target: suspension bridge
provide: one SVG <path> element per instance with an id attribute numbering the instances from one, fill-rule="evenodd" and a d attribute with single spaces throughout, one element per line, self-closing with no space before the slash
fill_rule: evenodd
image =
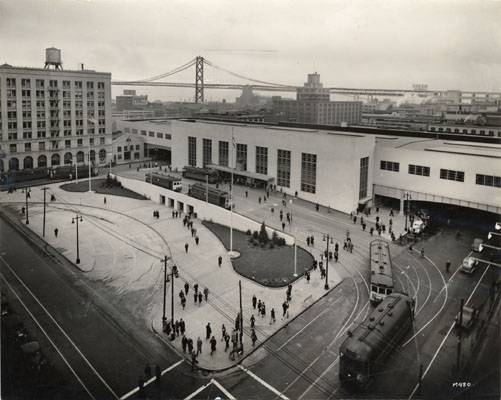
<path id="1" fill-rule="evenodd" d="M 296 92 L 299 86 L 281 84 L 264 81 L 248 77 L 229 70 L 219 66 L 201 56 L 197 56 L 188 62 L 168 72 L 144 79 L 133 81 L 112 81 L 112 85 L 123 86 L 137 86 L 191 88 L 195 89 L 195 103 L 204 103 L 204 91 L 207 89 L 220 89 L 241 90 L 249 87 L 253 90 L 259 91 L 282 92 Z M 362 88 L 328 87 L 330 93 L 357 97 L 362 96 L 404 96 L 408 94 L 416 95 L 422 97 L 445 96 L 449 90 L 405 89 L 376 89 Z M 204 67 L 210 67 L 217 70 L 248 82 L 241 84 L 219 83 L 210 83 L 204 82 Z M 478 101 L 501 101 L 501 92 L 473 91 L 456 91 L 460 93 L 461 102 L 471 102 L 473 98 Z M 162 80 L 187 70 L 193 67 L 195 68 L 195 82 L 166 82 Z"/>

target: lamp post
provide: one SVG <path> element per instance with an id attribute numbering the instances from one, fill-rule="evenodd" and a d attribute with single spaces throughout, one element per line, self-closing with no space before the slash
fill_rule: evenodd
<path id="1" fill-rule="evenodd" d="M 77 253 L 76 260 L 76 264 L 79 264 L 80 262 L 79 251 L 79 222 L 82 222 L 83 220 L 82 216 L 77 213 L 76 212 L 76 216 L 72 218 L 72 223 L 73 225 L 76 221 L 76 245 Z"/>
<path id="2" fill-rule="evenodd" d="M 411 197 L 409 193 L 405 193 L 403 197 L 407 200 L 407 209 L 405 213 L 405 230 L 407 233 L 408 227 L 408 218 L 410 210 L 410 203 Z M 405 207 L 404 208 L 405 210 Z"/>
<path id="3" fill-rule="evenodd" d="M 164 266 L 164 271 L 163 294 L 163 304 L 162 323 L 162 327 L 164 328 L 167 320 L 166 315 L 166 297 L 167 283 L 171 280 L 171 322 L 175 321 L 174 320 L 174 281 L 175 265 L 172 266 L 170 274 L 170 279 L 167 273 L 167 262 L 172 258 L 165 255 L 163 260 Z"/>
<path id="4" fill-rule="evenodd" d="M 329 233 L 325 234 L 324 233 L 323 240 L 327 242 L 327 246 L 326 251 L 327 249 L 326 264 L 326 273 L 325 284 L 324 286 L 325 290 L 329 290 L 328 277 L 328 273 L 329 267 L 328 269 L 329 261 L 329 244 L 332 243 L 333 243 L 333 239 Z"/>
<path id="5" fill-rule="evenodd" d="M 295 227 L 294 233 L 294 272 L 293 276 L 296 277 L 298 276 L 297 271 L 297 227 Z M 291 210 L 290 215 L 290 223 L 292 223 L 292 211 L 293 199 L 290 199 L 289 201 Z"/>
<path id="6" fill-rule="evenodd" d="M 29 223 L 29 207 L 28 200 L 30 197 L 31 188 L 29 187 L 27 187 L 23 189 L 24 194 L 25 193 L 26 211 L 26 220 L 25 222 L 27 226 Z"/>
<path id="7" fill-rule="evenodd" d="M 46 216 L 46 191 L 50 188 L 46 187 L 44 187 L 39 190 L 42 190 L 44 192 L 43 213 L 43 229 L 42 234 L 43 232 L 43 237 L 45 237 Z"/>

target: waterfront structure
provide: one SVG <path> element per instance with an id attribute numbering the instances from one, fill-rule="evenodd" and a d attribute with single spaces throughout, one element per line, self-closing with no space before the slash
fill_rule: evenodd
<path id="1" fill-rule="evenodd" d="M 112 140 L 111 117 L 111 74 L 84 69 L 75 71 L 58 69 L 15 67 L 3 63 L 0 68 L 0 171 L 87 163 L 90 156 L 91 164 L 97 165 L 106 163 Z"/>

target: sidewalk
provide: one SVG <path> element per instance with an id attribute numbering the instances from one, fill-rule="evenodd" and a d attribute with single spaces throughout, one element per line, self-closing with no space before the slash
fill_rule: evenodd
<path id="1" fill-rule="evenodd" d="M 80 264 L 76 265 L 91 280 L 104 283 L 117 297 L 117 301 L 136 315 L 143 316 L 147 327 L 155 330 L 182 355 L 181 338 L 170 342 L 161 332 L 163 305 L 163 256 L 171 256 L 181 275 L 174 281 L 174 319 L 183 319 L 186 323 L 186 336 L 192 338 L 195 345 L 199 335 L 203 342 L 203 350 L 198 359 L 200 368 L 214 371 L 228 369 L 253 350 L 250 334 L 250 317 L 253 313 L 256 319 L 257 347 L 326 293 L 319 271 L 312 271 L 310 284 L 303 278 L 294 282 L 289 312 L 289 319 L 282 319 L 282 304 L 285 299 L 285 288 L 275 289 L 264 287 L 237 274 L 233 269 L 228 255 L 221 242 L 196 219 L 193 224 L 201 241 L 197 247 L 188 229 L 183 227 L 182 218 L 173 219 L 169 208 L 149 201 L 106 195 L 107 203 L 103 203 L 104 195 L 92 193 L 75 193 L 62 191 L 57 184 L 48 186 L 47 200 L 53 192 L 58 200 L 47 203 L 46 228 L 45 240 L 72 262 L 76 261 L 76 225 L 71 222 L 77 211 L 83 217 L 79 225 L 79 246 Z M 238 281 L 242 281 L 242 300 L 244 323 L 244 355 L 232 361 L 224 350 L 224 344 L 221 340 L 221 326 L 225 324 L 227 332 L 231 333 L 239 307 Z M 30 229 L 42 236 L 42 210 L 43 192 L 33 188 L 29 202 Z M 25 199 L 24 193 L 18 191 L 12 194 L 0 193 L 0 202 L 20 202 L 16 206 L 19 211 L 20 224 L 25 220 L 20 211 Z M 208 302 L 193 304 L 193 283 L 198 283 L 201 291 L 206 286 L 209 290 Z M 211 357 L 209 343 L 205 338 L 205 326 L 209 322 L 217 342 L 217 351 Z M 266 317 L 262 319 L 252 307 L 251 298 L 255 294 L 257 298 L 266 303 Z M 181 307 L 179 293 L 186 281 L 190 284 L 185 311 Z M 329 284 L 331 290 L 342 280 L 333 268 L 329 268 Z M 170 321 L 171 305 L 171 287 L 168 283 L 166 301 L 166 316 Z M 270 308 L 275 308 L 277 322 L 270 324 Z M 320 253 L 319 249 L 307 248 L 317 259 Z M 160 210 L 160 219 L 153 218 L 153 210 Z M 220 254 L 223 258 L 222 268 L 218 267 L 217 260 Z M 185 252 L 184 244 L 189 242 L 189 252 Z M 55 227 L 59 230 L 57 238 L 54 233 Z"/>

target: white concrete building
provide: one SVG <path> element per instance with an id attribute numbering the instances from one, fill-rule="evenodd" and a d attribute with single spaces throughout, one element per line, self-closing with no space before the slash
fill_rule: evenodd
<path id="1" fill-rule="evenodd" d="M 289 194 L 293 194 L 297 191 L 300 198 L 346 212 L 354 211 L 360 204 L 370 203 L 374 195 L 384 196 L 400 199 L 403 208 L 403 197 L 408 194 L 416 201 L 427 201 L 453 204 L 501 213 L 501 144 L 497 138 L 484 138 L 488 143 L 435 139 L 435 135 L 407 137 L 393 136 L 394 131 L 373 130 L 369 133 L 362 128 L 332 128 L 310 129 L 269 125 L 187 119 L 183 120 L 172 119 L 161 121 L 117 121 L 118 126 L 122 131 L 143 136 L 148 146 L 159 146 L 172 152 L 172 167 L 180 169 L 187 165 L 202 166 L 210 165 L 227 172 L 232 164 L 241 176 L 268 181 Z M 232 135 L 235 143 L 233 164 L 231 160 Z"/>
<path id="2" fill-rule="evenodd" d="M 69 71 L 70 70 L 15 67 L 5 64 L 0 66 L 0 171 L 42 167 L 49 167 L 75 163 L 87 163 L 89 152 L 91 161 L 95 164 L 102 164 L 108 162 L 107 156 L 110 152 L 112 139 L 111 116 L 111 74 L 89 70 Z"/>

